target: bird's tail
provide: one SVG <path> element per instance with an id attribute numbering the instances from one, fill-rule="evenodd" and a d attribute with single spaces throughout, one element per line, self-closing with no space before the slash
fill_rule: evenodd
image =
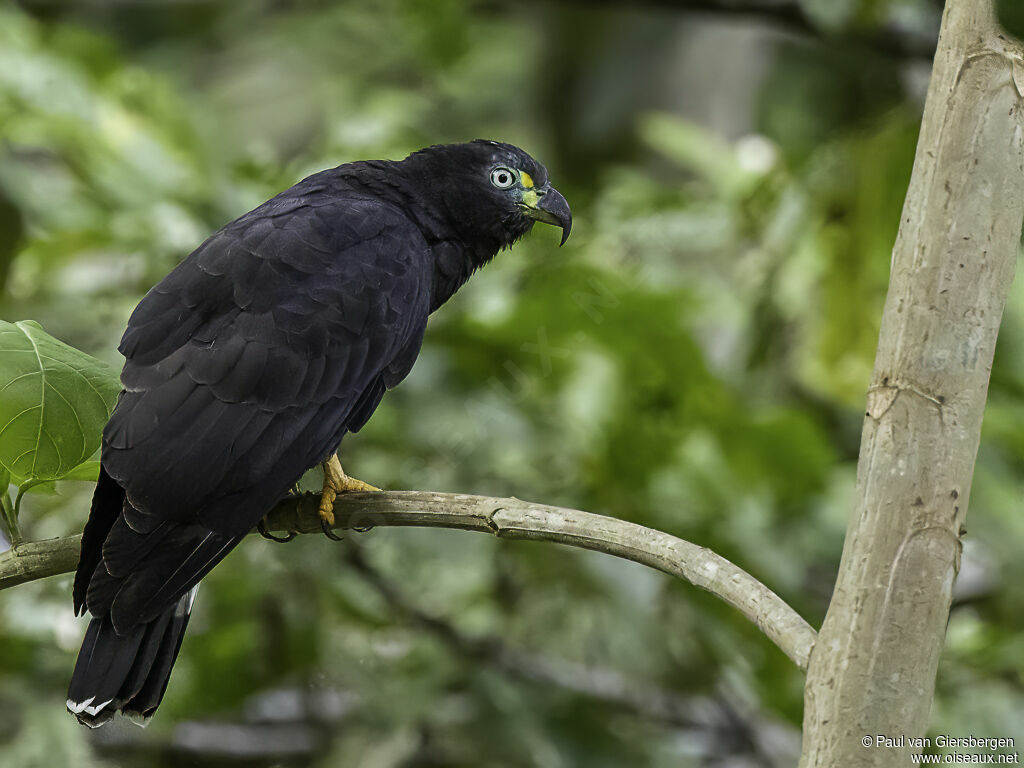
<path id="1" fill-rule="evenodd" d="M 146 725 L 160 703 L 166 689 L 172 668 L 181 645 L 198 585 L 196 585 L 177 602 L 151 621 L 134 627 L 124 635 L 117 635 L 109 617 L 94 618 L 89 625 L 71 680 L 66 705 L 82 724 L 95 728 L 109 721 L 118 710 L 140 725 Z"/>

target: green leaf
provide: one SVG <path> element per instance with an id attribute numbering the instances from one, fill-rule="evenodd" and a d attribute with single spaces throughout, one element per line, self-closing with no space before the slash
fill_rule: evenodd
<path id="1" fill-rule="evenodd" d="M 120 388 L 117 376 L 110 366 L 50 336 L 34 321 L 23 321 L 12 324 L 0 320 L 0 463 L 17 482 L 61 479 L 92 455 L 99 448 L 101 430 L 109 416 Z"/>
<path id="2" fill-rule="evenodd" d="M 45 495 L 49 496 L 56 495 L 57 493 L 56 481 L 40 481 L 27 487 L 23 486 L 26 494 Z"/>
<path id="3" fill-rule="evenodd" d="M 62 482 L 73 481 L 80 481 L 93 483 L 97 482 L 101 462 L 97 460 L 89 460 L 80 464 L 59 478 Z M 55 480 L 40 480 L 28 480 L 19 487 L 18 498 L 26 494 L 54 495 L 58 492 Z"/>
<path id="4" fill-rule="evenodd" d="M 99 460 L 90 460 L 80 464 L 62 477 L 61 479 L 65 481 L 83 481 L 95 483 L 98 478 L 99 470 L 101 463 Z"/>

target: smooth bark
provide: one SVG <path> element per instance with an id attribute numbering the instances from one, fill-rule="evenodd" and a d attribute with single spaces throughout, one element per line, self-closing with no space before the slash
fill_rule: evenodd
<path id="1" fill-rule="evenodd" d="M 834 594 L 810 663 L 805 693 L 803 767 L 910 766 L 910 750 L 862 745 L 865 736 L 924 736 L 961 550 L 961 542 L 996 338 L 1017 259 L 1024 205 L 1024 60 L 1020 46 L 998 30 L 991 0 L 950 0 L 946 6 L 912 177 L 893 254 L 891 279 L 864 423 L 855 502 Z"/>
<path id="2" fill-rule="evenodd" d="M 585 512 L 527 502 L 517 499 L 411 491 L 405 492 L 347 493 L 339 496 L 334 505 L 335 528 L 360 530 L 388 526 L 412 526 L 450 528 L 486 532 L 501 538 L 548 541 L 607 553 L 661 570 L 711 592 L 742 612 L 803 670 L 816 633 L 789 605 L 756 579 L 712 551 L 676 537 L 629 522 Z M 0 555 L 0 589 L 76 568 L 81 536 L 58 539 L 22 544 Z M 316 494 L 307 494 L 285 499 L 266 517 L 267 530 L 321 533 Z"/>

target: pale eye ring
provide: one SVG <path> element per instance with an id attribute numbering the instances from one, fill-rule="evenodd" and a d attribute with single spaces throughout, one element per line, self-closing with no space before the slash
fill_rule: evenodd
<path id="1" fill-rule="evenodd" d="M 500 166 L 493 169 L 490 174 L 490 180 L 493 185 L 500 189 L 506 189 L 511 187 L 515 183 L 516 177 L 515 173 L 507 167 Z"/>

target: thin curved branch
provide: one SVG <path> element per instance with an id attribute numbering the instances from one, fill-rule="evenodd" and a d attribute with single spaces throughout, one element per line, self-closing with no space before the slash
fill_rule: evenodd
<path id="1" fill-rule="evenodd" d="M 506 539 L 548 541 L 602 552 L 649 566 L 687 581 L 723 599 L 746 616 L 799 667 L 804 670 L 817 633 L 788 604 L 752 576 L 710 550 L 662 532 L 611 517 L 508 498 L 412 491 L 341 494 L 334 505 L 335 528 L 360 530 L 393 526 L 452 528 L 488 533 Z M 51 575 L 72 571 L 76 568 L 81 536 L 22 544 L 0 555 L 0 589 Z M 321 533 L 316 493 L 285 498 L 266 518 L 267 530 Z"/>

